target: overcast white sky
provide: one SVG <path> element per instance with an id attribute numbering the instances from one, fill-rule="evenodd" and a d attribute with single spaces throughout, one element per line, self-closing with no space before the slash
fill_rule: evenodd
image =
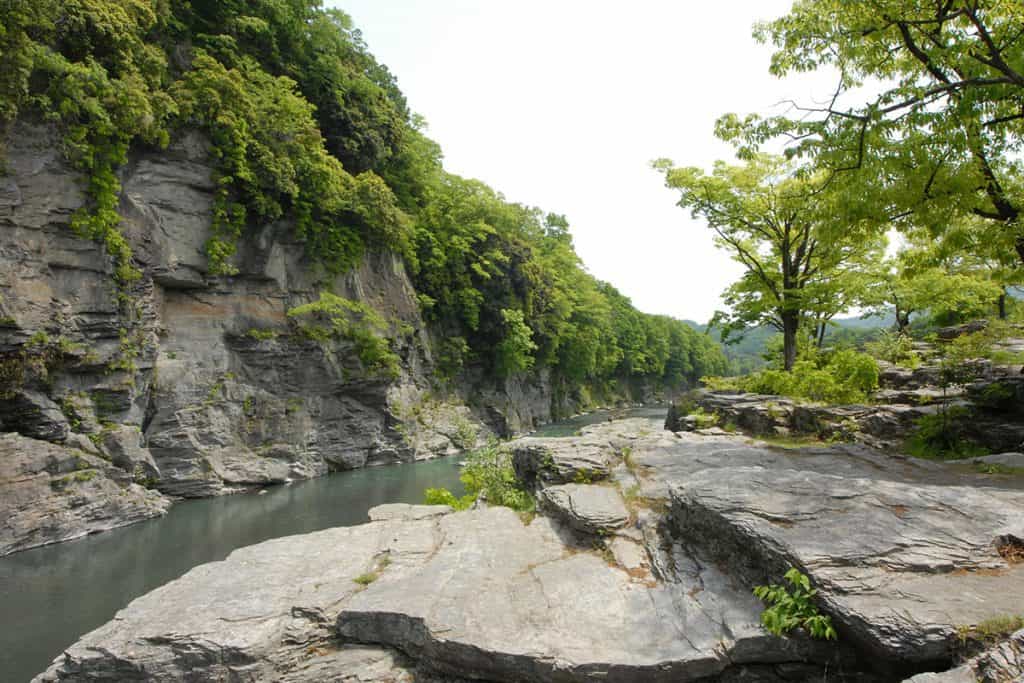
<path id="1" fill-rule="evenodd" d="M 654 158 L 669 157 L 679 165 L 709 166 L 717 158 L 731 158 L 731 148 L 713 138 L 713 121 L 725 112 L 769 112 L 780 99 L 824 99 L 833 83 L 822 75 L 781 82 L 768 74 L 770 49 L 756 44 L 750 34 L 753 22 L 786 14 L 792 0 L 720 0 L 710 3 L 663 0 L 634 0 L 628 3 L 573 0 L 327 0 L 349 13 L 362 31 L 372 53 L 395 73 L 412 109 L 427 118 L 430 136 L 442 145 L 448 171 L 485 181 L 511 200 L 568 215 L 578 252 L 591 272 L 625 292 L 641 310 L 706 321 L 719 305 L 719 294 L 741 272 L 727 254 L 714 248 L 710 230 L 675 205 L 676 198 L 648 164 Z"/>

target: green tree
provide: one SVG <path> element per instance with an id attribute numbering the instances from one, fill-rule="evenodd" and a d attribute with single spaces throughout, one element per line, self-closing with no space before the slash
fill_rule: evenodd
<path id="1" fill-rule="evenodd" d="M 926 236 L 918 235 L 919 241 L 909 244 L 894 258 L 884 260 L 870 272 L 873 280 L 863 301 L 869 311 L 879 316 L 894 312 L 897 331 L 903 335 L 909 334 L 912 315 L 926 313 L 939 322 L 951 322 L 983 315 L 1004 292 L 1004 286 L 981 269 L 969 267 L 958 254 L 952 255 L 928 240 Z M 973 258 L 967 261 L 973 265 Z"/>
<path id="2" fill-rule="evenodd" d="M 778 157 L 759 154 L 736 166 L 717 161 L 710 175 L 697 168 L 675 168 L 665 159 L 654 163 L 665 175 L 666 186 L 680 191 L 679 207 L 690 208 L 695 218 L 703 218 L 716 235 L 716 242 L 746 268 L 740 280 L 728 288 L 723 297 L 731 312 L 717 316 L 717 323 L 724 323 L 727 330 L 738 330 L 769 324 L 783 334 L 784 370 L 791 370 L 797 358 L 797 339 L 800 328 L 812 319 L 820 324 L 838 312 L 825 293 L 843 291 L 841 274 L 880 249 L 880 241 L 860 238 L 853 229 L 841 229 L 830 221 L 829 196 L 813 192 L 815 179 L 800 175 L 794 165 Z"/>
<path id="3" fill-rule="evenodd" d="M 913 217 L 914 222 L 946 225 L 949 213 L 970 214 L 996 222 L 1006 238 L 1002 240 L 1024 263 L 1024 228 L 1020 220 L 1024 192 L 1018 160 L 1024 138 L 1024 45 L 1019 28 L 1024 24 L 1024 5 L 1013 0 L 805 0 L 795 3 L 789 15 L 756 27 L 756 38 L 777 45 L 770 70 L 778 76 L 825 67 L 838 71 L 838 83 L 830 103 L 818 106 L 793 105 L 795 113 L 769 118 L 725 116 L 719 123 L 719 135 L 737 141 L 747 153 L 764 141 L 783 134 L 796 142 L 789 152 L 814 158 L 828 173 L 825 180 L 846 187 L 848 215 L 880 211 L 891 217 Z M 876 95 L 865 98 L 857 89 L 866 83 Z"/>

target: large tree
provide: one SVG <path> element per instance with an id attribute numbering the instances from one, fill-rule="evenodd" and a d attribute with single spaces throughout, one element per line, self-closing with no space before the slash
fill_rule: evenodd
<path id="1" fill-rule="evenodd" d="M 986 218 L 999 225 L 1020 262 L 1024 262 L 1024 194 L 1019 157 L 1024 139 L 1024 4 L 1017 0 L 800 0 L 786 17 L 755 27 L 755 38 L 777 45 L 770 70 L 777 75 L 827 68 L 835 69 L 838 80 L 833 98 L 825 104 L 794 103 L 788 113 L 770 119 L 725 117 L 719 122 L 719 134 L 753 147 L 781 134 L 795 141 L 790 153 L 814 156 L 829 172 L 825 181 L 847 185 L 848 212 L 882 210 L 894 217 L 911 217 L 917 223 L 947 218 L 954 211 Z"/>
<path id="2" fill-rule="evenodd" d="M 745 269 L 742 278 L 727 289 L 724 298 L 731 311 L 724 315 L 726 331 L 768 324 L 783 333 L 784 368 L 790 371 L 796 359 L 798 333 L 805 324 L 822 324 L 838 312 L 835 297 L 822 296 L 826 291 L 841 295 L 844 287 L 836 287 L 864 261 L 881 252 L 882 240 L 847 226 L 835 225 L 829 194 L 815 191 L 817 178 L 803 176 L 794 165 L 779 157 L 757 154 L 738 166 L 717 161 L 711 175 L 698 168 L 675 168 L 669 160 L 656 161 L 654 166 L 665 174 L 666 185 L 680 192 L 679 206 L 691 209 L 693 217 L 703 219 L 716 234 L 716 244 L 728 250 Z"/>

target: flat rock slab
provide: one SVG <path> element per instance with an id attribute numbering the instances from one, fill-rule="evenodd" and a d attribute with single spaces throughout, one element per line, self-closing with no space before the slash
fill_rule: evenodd
<path id="1" fill-rule="evenodd" d="M 760 606 L 747 590 L 716 570 L 688 563 L 689 571 L 666 583 L 637 578 L 595 554 L 565 545 L 562 531 L 548 519 L 538 517 L 527 527 L 511 509 L 495 508 L 424 517 L 423 510 L 409 505 L 404 516 L 393 505 L 383 521 L 274 540 L 233 552 L 226 560 L 197 567 L 178 579 L 132 602 L 109 623 L 76 642 L 36 681 L 209 680 L 284 681 L 384 681 L 433 680 L 433 675 L 502 681 L 689 681 L 733 672 L 742 675 L 745 666 L 782 671 L 835 659 L 835 648 L 801 639 L 781 639 L 766 634 L 758 624 Z M 353 649 L 353 640 L 367 647 Z"/>
<path id="2" fill-rule="evenodd" d="M 435 520 L 404 519 L 393 513 L 391 520 L 272 540 L 235 551 L 226 560 L 198 566 L 177 579 L 133 601 L 109 623 L 84 636 L 35 681 L 169 681 L 193 680 L 300 681 L 412 681 L 405 668 L 409 663 L 378 650 L 347 651 L 334 637 L 333 624 L 341 604 L 364 588 L 354 579 L 379 569 L 382 559 L 392 553 L 395 563 L 419 561 L 433 551 L 437 542 Z"/>
<path id="3" fill-rule="evenodd" d="M 10 433 L 0 435 L 0 556 L 22 550 L 72 539 L 149 519 L 166 513 L 170 503 L 164 496 L 133 483 L 130 475 L 100 458 L 79 450 Z"/>
<path id="4" fill-rule="evenodd" d="M 538 500 L 545 511 L 563 521 L 576 530 L 591 534 L 602 534 L 625 526 L 629 520 L 629 513 L 617 489 L 609 486 L 574 484 L 566 484 L 546 487 L 538 495 Z"/>
<path id="5" fill-rule="evenodd" d="M 443 671 L 500 681 L 688 681 L 716 675 L 747 662 L 775 664 L 831 655 L 821 645 L 767 636 L 758 625 L 760 606 L 745 588 L 708 575 L 707 582 L 717 589 L 703 593 L 700 583 L 661 583 L 639 580 L 595 554 L 567 549 L 550 521 L 540 517 L 526 527 L 510 509 L 494 508 L 448 515 L 438 520 L 438 550 L 424 564 L 392 566 L 364 591 L 345 601 L 337 620 L 339 634 L 346 639 L 392 646 Z"/>
<path id="6" fill-rule="evenodd" d="M 542 484 L 559 484 L 580 481 L 595 481 L 607 478 L 613 463 L 614 451 L 607 439 L 595 438 L 572 439 L 564 438 L 546 438 L 526 437 L 512 442 L 509 446 L 512 452 L 512 463 L 518 479 L 531 486 Z"/>
<path id="7" fill-rule="evenodd" d="M 710 549 L 718 559 L 755 584 L 778 580 L 790 566 L 800 567 L 820 589 L 823 604 L 840 628 L 841 637 L 854 639 L 867 650 L 911 664 L 939 661 L 948 656 L 957 638 L 958 624 L 975 624 L 1000 615 L 1024 612 L 1024 565 L 1013 564 L 1000 553 L 1008 539 L 1024 539 L 1024 493 L 970 487 L 907 483 L 880 478 L 851 478 L 798 470 L 741 467 L 704 470 L 670 486 L 674 524 L 683 536 L 716 538 Z"/>

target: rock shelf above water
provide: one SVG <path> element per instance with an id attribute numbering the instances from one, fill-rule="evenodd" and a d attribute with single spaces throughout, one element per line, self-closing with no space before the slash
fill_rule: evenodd
<path id="1" fill-rule="evenodd" d="M 740 438 L 655 432 L 644 420 L 625 420 L 587 428 L 579 439 L 523 439 L 510 445 L 519 471 L 529 473 L 549 513 L 527 521 L 507 508 L 487 508 L 454 513 L 443 507 L 387 506 L 370 511 L 371 523 L 271 541 L 237 551 L 222 562 L 204 565 L 130 604 L 110 622 L 70 647 L 38 681 L 202 679 L 364 681 L 449 680 L 526 681 L 803 681 L 829 673 L 829 680 L 887 681 L 955 666 L 959 629 L 1002 615 L 1024 612 L 1024 567 L 1013 550 L 1024 536 L 1024 493 L 1013 479 L 971 474 L 851 446 L 782 451 Z M 807 572 L 841 635 L 838 643 L 769 635 L 758 623 L 763 605 L 751 595 L 751 585 L 778 580 L 790 565 Z M 571 484 L 574 463 L 587 470 L 593 483 Z M 628 512 L 624 525 L 618 515 L 603 514 L 614 507 Z M 578 522 L 598 518 L 605 520 L 595 528 Z"/>

